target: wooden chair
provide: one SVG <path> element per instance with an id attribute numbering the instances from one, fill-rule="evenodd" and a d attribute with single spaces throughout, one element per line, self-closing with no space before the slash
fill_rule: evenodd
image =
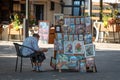
<path id="1" fill-rule="evenodd" d="M 29 47 L 22 45 L 21 45 L 17 43 L 13 43 L 15 47 L 17 55 L 16 61 L 15 72 L 17 71 L 18 60 L 19 56 L 21 59 L 20 68 L 20 72 L 22 72 L 22 70 L 23 58 L 30 58 L 30 60 L 31 60 L 30 56 L 26 56 L 22 55 L 22 53 L 20 49 L 22 48 L 20 47 L 24 47 L 29 48 Z M 32 65 L 32 62 L 31 63 Z"/>

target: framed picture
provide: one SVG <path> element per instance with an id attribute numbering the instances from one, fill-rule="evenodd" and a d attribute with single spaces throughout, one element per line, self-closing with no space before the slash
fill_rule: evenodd
<path id="1" fill-rule="evenodd" d="M 78 35 L 74 35 L 74 40 L 78 40 Z"/>
<path id="2" fill-rule="evenodd" d="M 56 39 L 58 40 L 62 40 L 63 39 L 62 34 L 63 33 L 56 33 Z"/>
<path id="3" fill-rule="evenodd" d="M 69 35 L 69 41 L 73 41 L 73 35 Z"/>
<path id="4" fill-rule="evenodd" d="M 39 29 L 38 33 L 40 36 L 40 40 L 41 44 L 47 44 L 48 42 L 49 30 L 49 22 L 47 21 L 39 21 L 39 25 L 38 23 L 39 27 Z"/>
<path id="5" fill-rule="evenodd" d="M 75 32 L 75 24 L 70 24 L 70 25 L 69 29 L 68 27 L 69 31 L 68 33 L 70 34 L 74 34 Z"/>
<path id="6" fill-rule="evenodd" d="M 68 35 L 66 34 L 64 34 L 64 41 L 68 41 Z"/>
<path id="7" fill-rule="evenodd" d="M 70 18 L 64 18 L 64 24 L 69 26 L 70 24 Z"/>
<path id="8" fill-rule="evenodd" d="M 67 25 L 63 25 L 62 28 L 62 32 L 65 34 L 69 33 L 68 32 L 68 26 Z"/>
<path id="9" fill-rule="evenodd" d="M 84 34 L 85 25 L 83 24 L 78 24 L 80 25 L 76 25 L 75 28 L 76 34 L 80 35 L 78 34 Z"/>
<path id="10" fill-rule="evenodd" d="M 84 38 L 85 44 L 89 44 L 92 43 L 92 34 L 88 33 L 86 34 L 85 34 Z"/>
<path id="11" fill-rule="evenodd" d="M 64 50 L 63 45 L 63 40 L 57 40 L 58 50 Z"/>
<path id="12" fill-rule="evenodd" d="M 74 23 L 74 18 L 70 18 L 70 24 L 74 24 L 75 22 Z"/>
<path id="13" fill-rule="evenodd" d="M 63 25 L 64 21 L 63 16 L 65 15 L 61 14 L 54 14 L 54 19 L 53 17 L 54 21 L 54 24 L 57 25 Z"/>
<path id="14" fill-rule="evenodd" d="M 86 68 L 87 72 L 97 72 L 96 66 L 95 63 L 95 58 L 93 57 L 88 57 L 90 58 L 86 58 Z"/>
<path id="15" fill-rule="evenodd" d="M 73 43 L 73 53 L 77 54 L 75 53 L 80 54 L 84 54 L 85 50 L 84 49 L 84 42 L 82 41 L 78 41 L 76 39 Z"/>
<path id="16" fill-rule="evenodd" d="M 90 17 L 86 17 L 85 20 L 86 27 L 85 30 L 86 33 L 92 33 L 92 28 L 91 25 L 92 27 L 91 22 L 91 18 Z"/>
<path id="17" fill-rule="evenodd" d="M 59 50 L 59 47 L 57 39 L 54 39 L 54 50 Z"/>
<path id="18" fill-rule="evenodd" d="M 83 41 L 83 35 L 77 35 L 79 36 L 79 40 L 82 41 Z"/>
<path id="19" fill-rule="evenodd" d="M 80 18 L 76 18 L 76 24 L 80 24 Z"/>
<path id="20" fill-rule="evenodd" d="M 86 60 L 84 59 L 82 60 L 80 60 L 79 63 L 79 68 L 80 72 L 86 72 Z"/>
<path id="21" fill-rule="evenodd" d="M 55 25 L 55 32 L 57 33 L 61 33 L 61 25 Z"/>
<path id="22" fill-rule="evenodd" d="M 59 69 L 68 69 L 68 65 L 67 64 L 69 63 L 69 59 L 68 55 L 60 53 L 57 53 L 56 60 L 56 67 Z"/>
<path id="23" fill-rule="evenodd" d="M 94 44 L 86 44 L 85 46 L 84 44 L 85 50 L 85 57 L 94 57 L 95 55 L 95 48 Z"/>
<path id="24" fill-rule="evenodd" d="M 81 24 L 85 24 L 85 18 L 83 16 L 81 19 Z"/>
<path id="25" fill-rule="evenodd" d="M 64 41 L 64 54 L 73 54 L 73 42 L 71 41 Z"/>

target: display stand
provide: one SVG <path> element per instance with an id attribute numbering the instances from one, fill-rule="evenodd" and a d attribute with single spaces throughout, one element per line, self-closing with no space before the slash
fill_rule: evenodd
<path id="1" fill-rule="evenodd" d="M 51 59 L 50 65 L 55 69 L 58 69 L 60 73 L 63 70 L 73 70 L 83 72 L 96 72 L 95 59 L 95 47 L 92 43 L 92 33 L 91 22 L 91 18 L 89 17 L 83 17 L 67 16 L 69 17 L 64 17 L 64 24 L 63 26 L 59 25 L 56 25 L 55 28 L 55 33 L 54 48 L 54 55 Z"/>

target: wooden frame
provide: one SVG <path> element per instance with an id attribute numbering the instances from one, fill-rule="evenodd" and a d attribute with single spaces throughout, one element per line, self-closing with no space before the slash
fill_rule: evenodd
<path id="1" fill-rule="evenodd" d="M 53 17 L 54 21 L 54 25 L 58 25 L 63 24 L 63 14 L 54 14 L 54 19 Z"/>
<path id="2" fill-rule="evenodd" d="M 95 55 L 95 48 L 94 44 L 86 44 L 85 46 L 84 44 L 85 50 L 85 57 L 94 57 Z"/>
<path id="3" fill-rule="evenodd" d="M 84 41 L 80 41 L 76 40 L 73 42 L 73 53 L 76 54 L 84 54 L 85 50 L 84 49 Z"/>
<path id="4" fill-rule="evenodd" d="M 57 33 L 61 33 L 62 32 L 61 29 L 61 25 L 55 25 L 55 32 Z"/>

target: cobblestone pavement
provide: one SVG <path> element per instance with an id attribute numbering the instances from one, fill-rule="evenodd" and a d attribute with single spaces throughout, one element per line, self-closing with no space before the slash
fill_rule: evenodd
<path id="1" fill-rule="evenodd" d="M 7 41 L 0 41 L 0 80 L 120 80 L 119 76 L 120 72 L 120 44 L 106 43 L 94 43 L 96 47 L 96 54 L 95 59 L 98 72 L 96 73 L 89 73 L 73 72 L 67 71 L 59 73 L 58 71 L 54 71 L 50 66 L 49 64 L 50 62 L 50 57 L 53 56 L 53 45 L 43 45 L 39 47 L 45 47 L 49 48 L 48 54 L 47 52 L 46 54 L 47 58 L 44 62 L 42 68 L 47 71 L 43 72 L 33 72 L 31 71 L 31 67 L 30 60 L 28 59 L 22 59 L 24 60 L 23 67 L 23 71 L 21 74 L 19 71 L 17 72 L 14 71 L 15 67 L 16 55 L 15 49 L 13 45 L 13 42 Z M 19 43 L 21 43 L 20 41 Z"/>

